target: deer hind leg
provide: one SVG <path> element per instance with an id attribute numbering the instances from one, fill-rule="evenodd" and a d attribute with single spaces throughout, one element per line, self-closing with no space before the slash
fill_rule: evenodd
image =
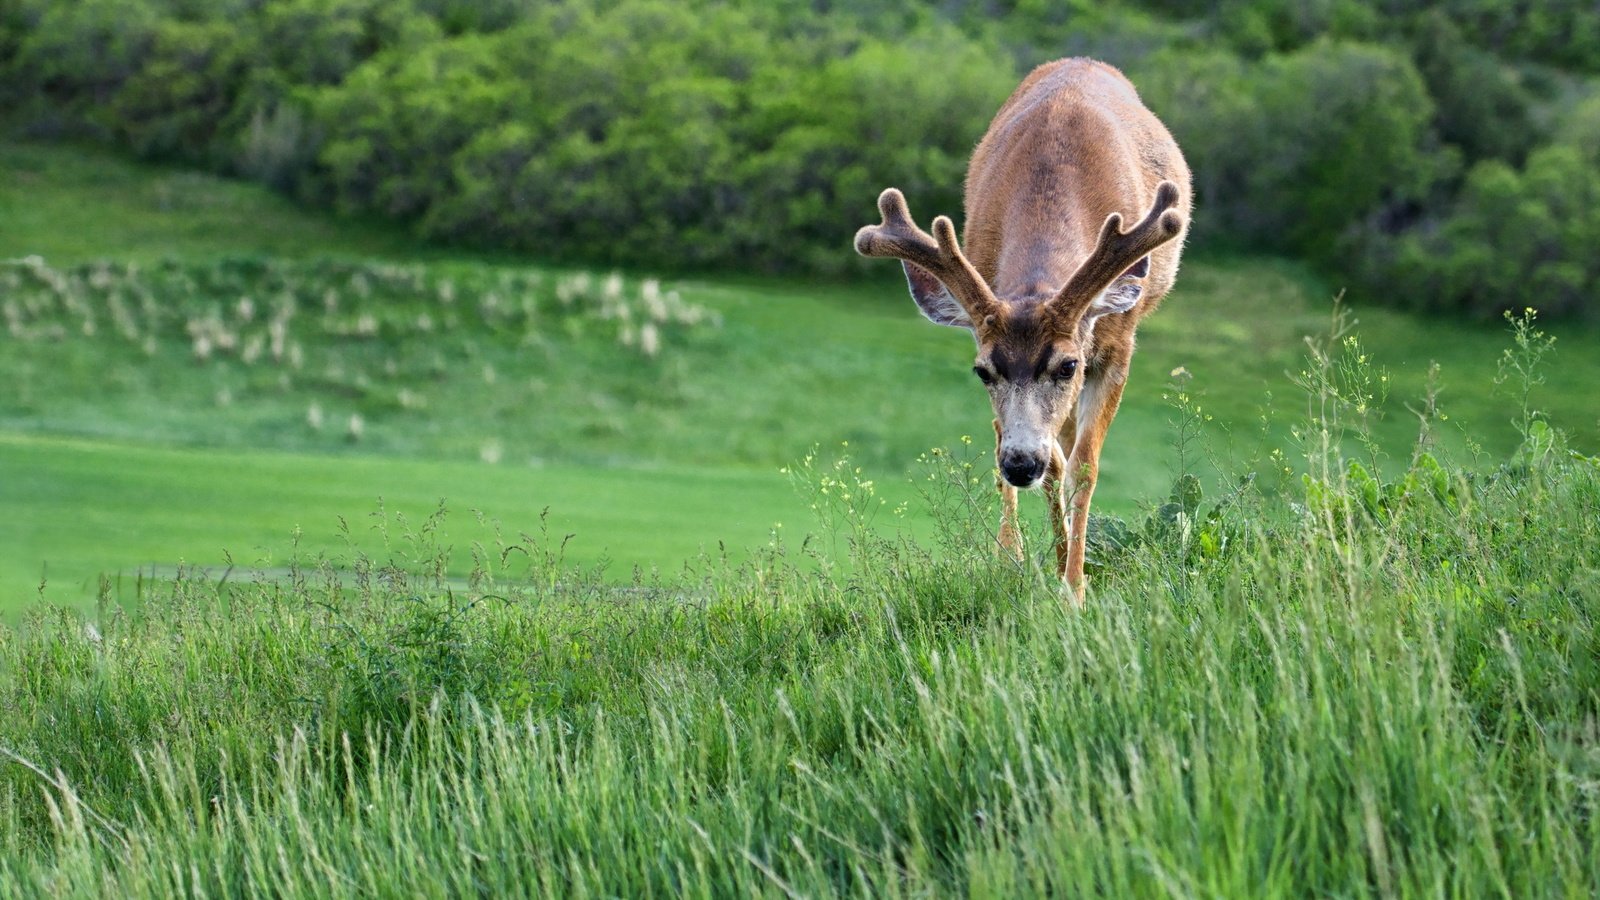
<path id="1" fill-rule="evenodd" d="M 1072 451 L 1065 464 L 1071 487 L 1066 509 L 1070 513 L 1064 541 L 1061 531 L 1057 532 L 1058 575 L 1071 591 L 1073 602 L 1080 606 L 1084 603 L 1085 591 L 1084 556 L 1090 505 L 1097 480 L 1100 453 L 1109 427 L 1118 410 L 1126 377 L 1126 369 L 1109 371 L 1087 381 L 1079 398 Z"/>
<path id="2" fill-rule="evenodd" d="M 996 436 L 996 484 L 1000 494 L 1002 507 L 1000 527 L 998 537 L 998 547 L 1001 552 L 1020 563 L 1025 560 L 1023 543 L 1017 523 L 1017 488 L 1009 484 L 1000 473 L 999 464 L 1001 433 L 1000 421 L 996 418 L 994 425 Z"/>

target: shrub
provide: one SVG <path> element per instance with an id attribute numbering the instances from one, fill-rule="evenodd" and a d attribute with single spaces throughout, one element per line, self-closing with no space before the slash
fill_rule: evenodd
<path id="1" fill-rule="evenodd" d="M 864 41 L 850 54 L 797 74 L 772 67 L 760 73 L 746 139 L 755 151 L 740 163 L 737 203 L 747 224 L 741 252 L 755 253 L 771 266 L 834 269 L 855 262 L 846 241 L 855 228 L 877 218 L 873 203 L 885 186 L 900 186 L 924 222 L 941 213 L 956 216 L 962 208 L 962 184 L 970 150 L 1017 79 L 1009 64 L 949 30 L 906 42 Z M 943 71 L 962 73 L 960 77 L 927 77 L 929 59 L 940 60 Z"/>
<path id="2" fill-rule="evenodd" d="M 239 173 L 281 191 L 292 192 L 304 179 L 320 149 L 321 139 L 308 125 L 308 117 L 300 103 L 285 101 L 255 108 L 244 132 L 239 136 L 231 153 L 232 166 Z"/>
<path id="3" fill-rule="evenodd" d="M 1436 105 L 1435 124 L 1442 139 L 1461 148 L 1469 162 L 1492 157 L 1519 163 L 1542 136 L 1532 117 L 1533 97 L 1514 72 L 1490 53 L 1467 42 L 1458 24 L 1445 12 L 1435 9 L 1418 18 L 1411 41 L 1417 66 Z"/>
<path id="4" fill-rule="evenodd" d="M 144 63 L 124 81 L 115 94 L 107 111 L 124 139 L 138 155 L 205 159 L 204 152 L 214 146 L 219 130 L 234 109 L 246 71 L 246 60 L 231 28 L 221 21 L 199 23 L 165 20 L 154 29 Z"/>
<path id="5" fill-rule="evenodd" d="M 163 17 L 156 5 L 138 0 L 86 0 L 80 3 L 57 4 L 35 3 L 23 8 L 22 17 L 31 24 L 18 43 L 16 56 L 7 67 L 7 75 L 23 85 L 24 90 L 65 113 L 81 116 L 86 121 L 104 123 L 106 107 L 124 83 L 145 65 Z"/>
<path id="6" fill-rule="evenodd" d="M 1147 62 L 1138 80 L 1151 107 L 1168 122 L 1197 175 L 1197 232 L 1223 231 L 1253 246 L 1298 252 L 1329 262 L 1336 260 L 1341 238 L 1355 226 L 1389 206 L 1421 198 L 1443 170 L 1443 160 L 1428 145 L 1432 105 L 1417 71 L 1404 56 L 1388 48 L 1364 44 L 1324 42 L 1287 54 L 1273 55 L 1251 65 L 1223 52 L 1165 54 Z"/>
<path id="7" fill-rule="evenodd" d="M 519 89 L 498 58 L 498 40 L 473 35 L 427 44 L 418 50 L 394 51 L 375 57 L 354 70 L 342 84 L 314 93 L 309 113 L 322 129 L 323 140 L 318 157 L 329 192 L 339 206 L 351 210 L 376 209 L 390 216 L 413 217 L 424 213 L 453 188 L 452 157 L 481 130 L 514 115 L 510 96 Z"/>
<path id="8" fill-rule="evenodd" d="M 477 240 L 536 249 L 545 254 L 673 265 L 726 259 L 719 236 L 736 225 L 718 202 L 736 155 L 731 136 L 748 88 L 743 84 L 763 53 L 748 17 L 731 9 L 707 15 L 660 2 L 631 2 L 606 10 L 558 8 L 498 35 L 479 48 L 499 59 L 502 75 L 477 82 L 480 119 L 470 123 L 458 112 L 437 141 L 461 140 L 448 157 L 437 200 L 421 223 L 425 233 L 436 237 Z M 460 98 L 441 92 L 421 95 L 456 105 Z M 395 90 L 393 82 L 372 89 Z M 430 153 L 429 166 L 442 158 Z"/>
<path id="9" fill-rule="evenodd" d="M 1203 30 L 1231 48 L 1250 54 L 1291 50 L 1327 37 L 1376 41 L 1392 35 L 1413 19 L 1437 16 L 1447 19 L 1469 45 L 1507 58 L 1591 71 L 1600 70 L 1600 19 L 1586 0 L 1550 0 L 1518 5 L 1469 0 L 1261 0 L 1226 0 L 1204 3 L 1193 0 L 1144 0 L 1140 6 L 1198 21 Z"/>
<path id="10" fill-rule="evenodd" d="M 541 256 L 654 267 L 730 267 L 831 273 L 863 265 L 847 242 L 883 186 L 901 186 L 920 214 L 960 213 L 962 177 L 970 150 L 1026 65 L 1067 54 L 1097 55 L 1123 65 L 1189 156 L 1198 192 L 1196 240 L 1308 256 L 1344 279 L 1352 268 L 1385 288 L 1396 275 L 1394 239 L 1419 226 L 1466 241 L 1480 232 L 1424 220 L 1430 205 L 1449 205 L 1466 165 L 1496 158 L 1519 167 L 1566 104 L 1577 107 L 1562 143 L 1588 148 L 1600 127 L 1585 124 L 1584 85 L 1543 64 L 1600 67 L 1600 28 L 1572 2 L 1544 4 L 1521 20 L 1472 0 L 1453 0 L 1437 10 L 1412 2 L 1243 0 L 1207 5 L 1178 0 L 1098 6 L 1082 3 L 870 0 L 841 9 L 795 0 L 767 4 L 609 0 L 530 4 L 504 0 L 227 0 L 90 0 L 69 4 L 16 0 L 0 12 L 1 93 L 35 129 L 89 128 L 146 155 L 200 161 L 345 210 L 405 218 L 431 239 L 532 250 Z M 1412 286 L 1439 295 L 1412 304 L 1444 310 L 1484 306 L 1448 279 Z M 1449 249 L 1451 255 L 1493 252 L 1480 246 Z"/>
<path id="11" fill-rule="evenodd" d="M 1600 172 L 1578 147 L 1559 144 L 1537 149 L 1520 170 L 1496 159 L 1478 164 L 1470 173 L 1461 196 L 1441 219 L 1398 240 L 1385 269 L 1404 302 L 1422 309 L 1461 312 L 1482 320 L 1529 306 L 1553 316 L 1594 316 L 1600 309 L 1594 298 L 1600 287 L 1600 261 L 1592 251 L 1600 242 Z"/>
<path id="12" fill-rule="evenodd" d="M 1600 93 L 1581 102 L 1564 117 L 1558 131 L 1559 142 L 1578 150 L 1590 164 L 1600 166 Z"/>
<path id="13" fill-rule="evenodd" d="M 263 5 L 240 39 L 250 41 L 259 61 L 287 85 L 316 86 L 337 84 L 365 60 L 387 49 L 418 47 L 438 38 L 440 31 L 433 19 L 418 14 L 410 2 L 391 3 L 386 0 L 277 0 Z"/>

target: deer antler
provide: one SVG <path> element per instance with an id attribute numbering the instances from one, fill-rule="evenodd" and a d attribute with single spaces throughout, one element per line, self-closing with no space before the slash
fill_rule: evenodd
<path id="1" fill-rule="evenodd" d="M 925 269 L 939 280 L 961 304 L 975 324 L 993 312 L 998 304 L 988 286 L 959 248 L 953 224 L 947 216 L 939 216 L 933 220 L 933 237 L 922 230 L 912 221 L 904 195 L 897 188 L 888 188 L 879 196 L 878 205 L 883 221 L 880 225 L 862 227 L 855 236 L 855 248 L 859 254 L 870 257 L 895 258 Z"/>
<path id="2" fill-rule="evenodd" d="M 1183 229 L 1183 215 L 1173 208 L 1179 200 L 1179 189 L 1172 181 L 1162 181 L 1157 188 L 1154 202 L 1144 218 L 1128 232 L 1121 231 L 1122 213 L 1111 213 L 1104 223 L 1095 248 L 1049 305 L 1054 314 L 1070 322 L 1080 317 L 1105 288 L 1154 250 L 1177 236 Z"/>

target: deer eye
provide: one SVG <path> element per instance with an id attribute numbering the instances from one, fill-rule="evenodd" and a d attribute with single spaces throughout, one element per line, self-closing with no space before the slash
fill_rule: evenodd
<path id="1" fill-rule="evenodd" d="M 1078 360 L 1074 359 L 1067 359 L 1058 366 L 1053 376 L 1056 380 L 1065 381 L 1072 379 L 1075 375 L 1078 365 Z"/>
<path id="2" fill-rule="evenodd" d="M 982 383 L 988 386 L 992 386 L 996 379 L 994 373 L 990 370 L 981 366 L 974 366 L 973 370 Z"/>

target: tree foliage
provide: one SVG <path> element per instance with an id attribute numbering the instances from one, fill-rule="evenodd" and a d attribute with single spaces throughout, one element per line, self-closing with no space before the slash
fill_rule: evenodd
<path id="1" fill-rule="evenodd" d="M 1194 169 L 1199 214 L 1206 226 L 1218 228 L 1248 246 L 1294 252 L 1332 261 L 1345 233 L 1386 208 L 1424 195 L 1444 168 L 1443 160 L 1429 144 L 1430 100 L 1418 74 L 1402 54 L 1381 46 L 1327 41 L 1249 63 L 1227 52 L 1170 53 L 1151 58 L 1134 73 L 1149 103 L 1163 115 Z"/>
<path id="2" fill-rule="evenodd" d="M 1577 315 L 1594 303 L 1595 285 L 1600 284 L 1600 260 L 1593 251 L 1600 243 L 1600 177 L 1591 148 L 1589 157 L 1576 146 L 1557 144 L 1537 149 L 1520 169 L 1498 160 L 1485 161 L 1472 169 L 1462 193 L 1441 221 L 1403 237 L 1389 270 L 1396 274 L 1402 302 L 1424 309 L 1457 309 L 1485 319 L 1529 306 L 1549 315 Z"/>
<path id="3" fill-rule="evenodd" d="M 204 3 L 197 0 L 7 0 L 0 12 L 0 95 L 34 131 L 99 133 L 145 156 L 179 159 L 260 180 L 312 202 L 405 219 L 431 238 L 607 263 L 829 272 L 858 265 L 848 241 L 883 186 L 901 186 L 920 215 L 959 214 L 965 161 L 993 112 L 1029 66 L 1068 54 L 1096 55 L 1123 67 L 1178 137 L 1196 175 L 1196 242 L 1309 256 L 1342 281 L 1389 301 L 1394 283 L 1410 284 L 1407 305 L 1480 314 L 1497 309 L 1466 259 L 1497 254 L 1495 214 L 1505 215 L 1495 184 L 1538 192 L 1554 182 L 1579 191 L 1584 177 L 1563 160 L 1598 143 L 1600 115 L 1582 73 L 1600 71 L 1600 28 L 1575 0 L 1544 1 L 1511 22 L 1500 7 L 1474 0 L 1429 4 L 1400 0 L 1067 2 L 960 0 L 933 5 L 896 0 L 791 0 L 675 3 L 665 0 L 283 0 Z M 1510 268 L 1565 286 L 1544 291 L 1570 314 L 1594 313 L 1599 285 L 1586 263 L 1547 257 L 1572 242 L 1550 238 Z M 1547 209 L 1557 197 L 1533 194 L 1522 205 Z"/>

